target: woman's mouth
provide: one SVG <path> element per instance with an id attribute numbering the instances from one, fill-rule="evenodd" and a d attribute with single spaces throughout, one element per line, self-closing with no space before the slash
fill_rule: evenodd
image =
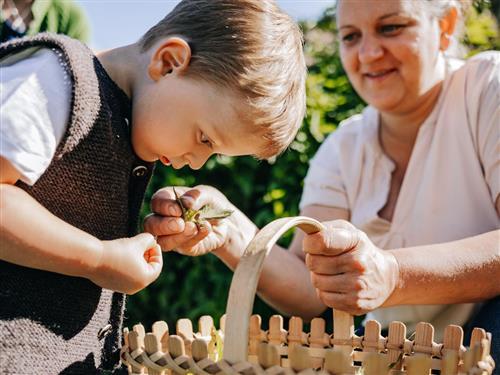
<path id="1" fill-rule="evenodd" d="M 381 70 L 372 72 L 367 72 L 363 74 L 363 76 L 371 80 L 375 80 L 377 81 L 382 80 L 386 78 L 393 73 L 396 72 L 396 69 L 383 69 L 385 70 Z"/>

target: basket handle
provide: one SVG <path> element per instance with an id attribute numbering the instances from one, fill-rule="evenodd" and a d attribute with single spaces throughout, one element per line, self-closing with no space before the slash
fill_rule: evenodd
<path id="1" fill-rule="evenodd" d="M 251 315 L 258 281 L 265 259 L 278 239 L 287 231 L 296 226 L 308 234 L 318 232 L 324 229 L 323 225 L 315 219 L 303 216 L 296 216 L 274 220 L 261 229 L 246 248 L 234 273 L 230 288 L 226 311 L 224 350 L 223 358 L 230 363 L 235 363 L 247 360 L 249 333 L 249 322 Z M 353 317 L 347 313 L 339 311 L 334 311 L 334 323 L 337 331 L 337 321 L 340 331 L 335 337 L 350 339 L 353 333 Z"/>

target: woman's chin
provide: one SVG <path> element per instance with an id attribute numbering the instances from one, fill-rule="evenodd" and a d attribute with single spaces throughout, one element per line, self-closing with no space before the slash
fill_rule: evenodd
<path id="1" fill-rule="evenodd" d="M 376 109 L 380 112 L 391 112 L 400 111 L 401 107 L 401 102 L 400 98 L 396 99 L 397 98 L 385 98 L 379 97 L 381 98 L 372 98 L 372 100 L 366 100 L 368 104 Z"/>

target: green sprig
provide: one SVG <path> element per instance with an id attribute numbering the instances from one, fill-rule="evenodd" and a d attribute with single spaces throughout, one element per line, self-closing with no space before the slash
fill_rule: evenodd
<path id="1" fill-rule="evenodd" d="M 175 189 L 174 187 L 173 189 L 176 201 L 179 205 L 181 207 L 183 219 L 187 222 L 193 222 L 198 225 L 203 225 L 203 223 L 207 221 L 214 220 L 223 219 L 230 216 L 233 212 L 232 210 L 220 209 L 215 208 L 208 204 L 204 205 L 198 210 L 193 209 L 185 207 Z"/>

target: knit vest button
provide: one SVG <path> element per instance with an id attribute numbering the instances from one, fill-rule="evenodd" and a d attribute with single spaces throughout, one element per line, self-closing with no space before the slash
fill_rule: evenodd
<path id="1" fill-rule="evenodd" d="M 146 175 L 147 171 L 147 167 L 143 166 L 138 166 L 133 169 L 132 173 L 134 177 L 142 177 Z"/>
<path id="2" fill-rule="evenodd" d="M 108 324 L 101 328 L 97 334 L 98 340 L 101 340 L 107 336 L 112 330 L 112 326 L 109 324 Z"/>

